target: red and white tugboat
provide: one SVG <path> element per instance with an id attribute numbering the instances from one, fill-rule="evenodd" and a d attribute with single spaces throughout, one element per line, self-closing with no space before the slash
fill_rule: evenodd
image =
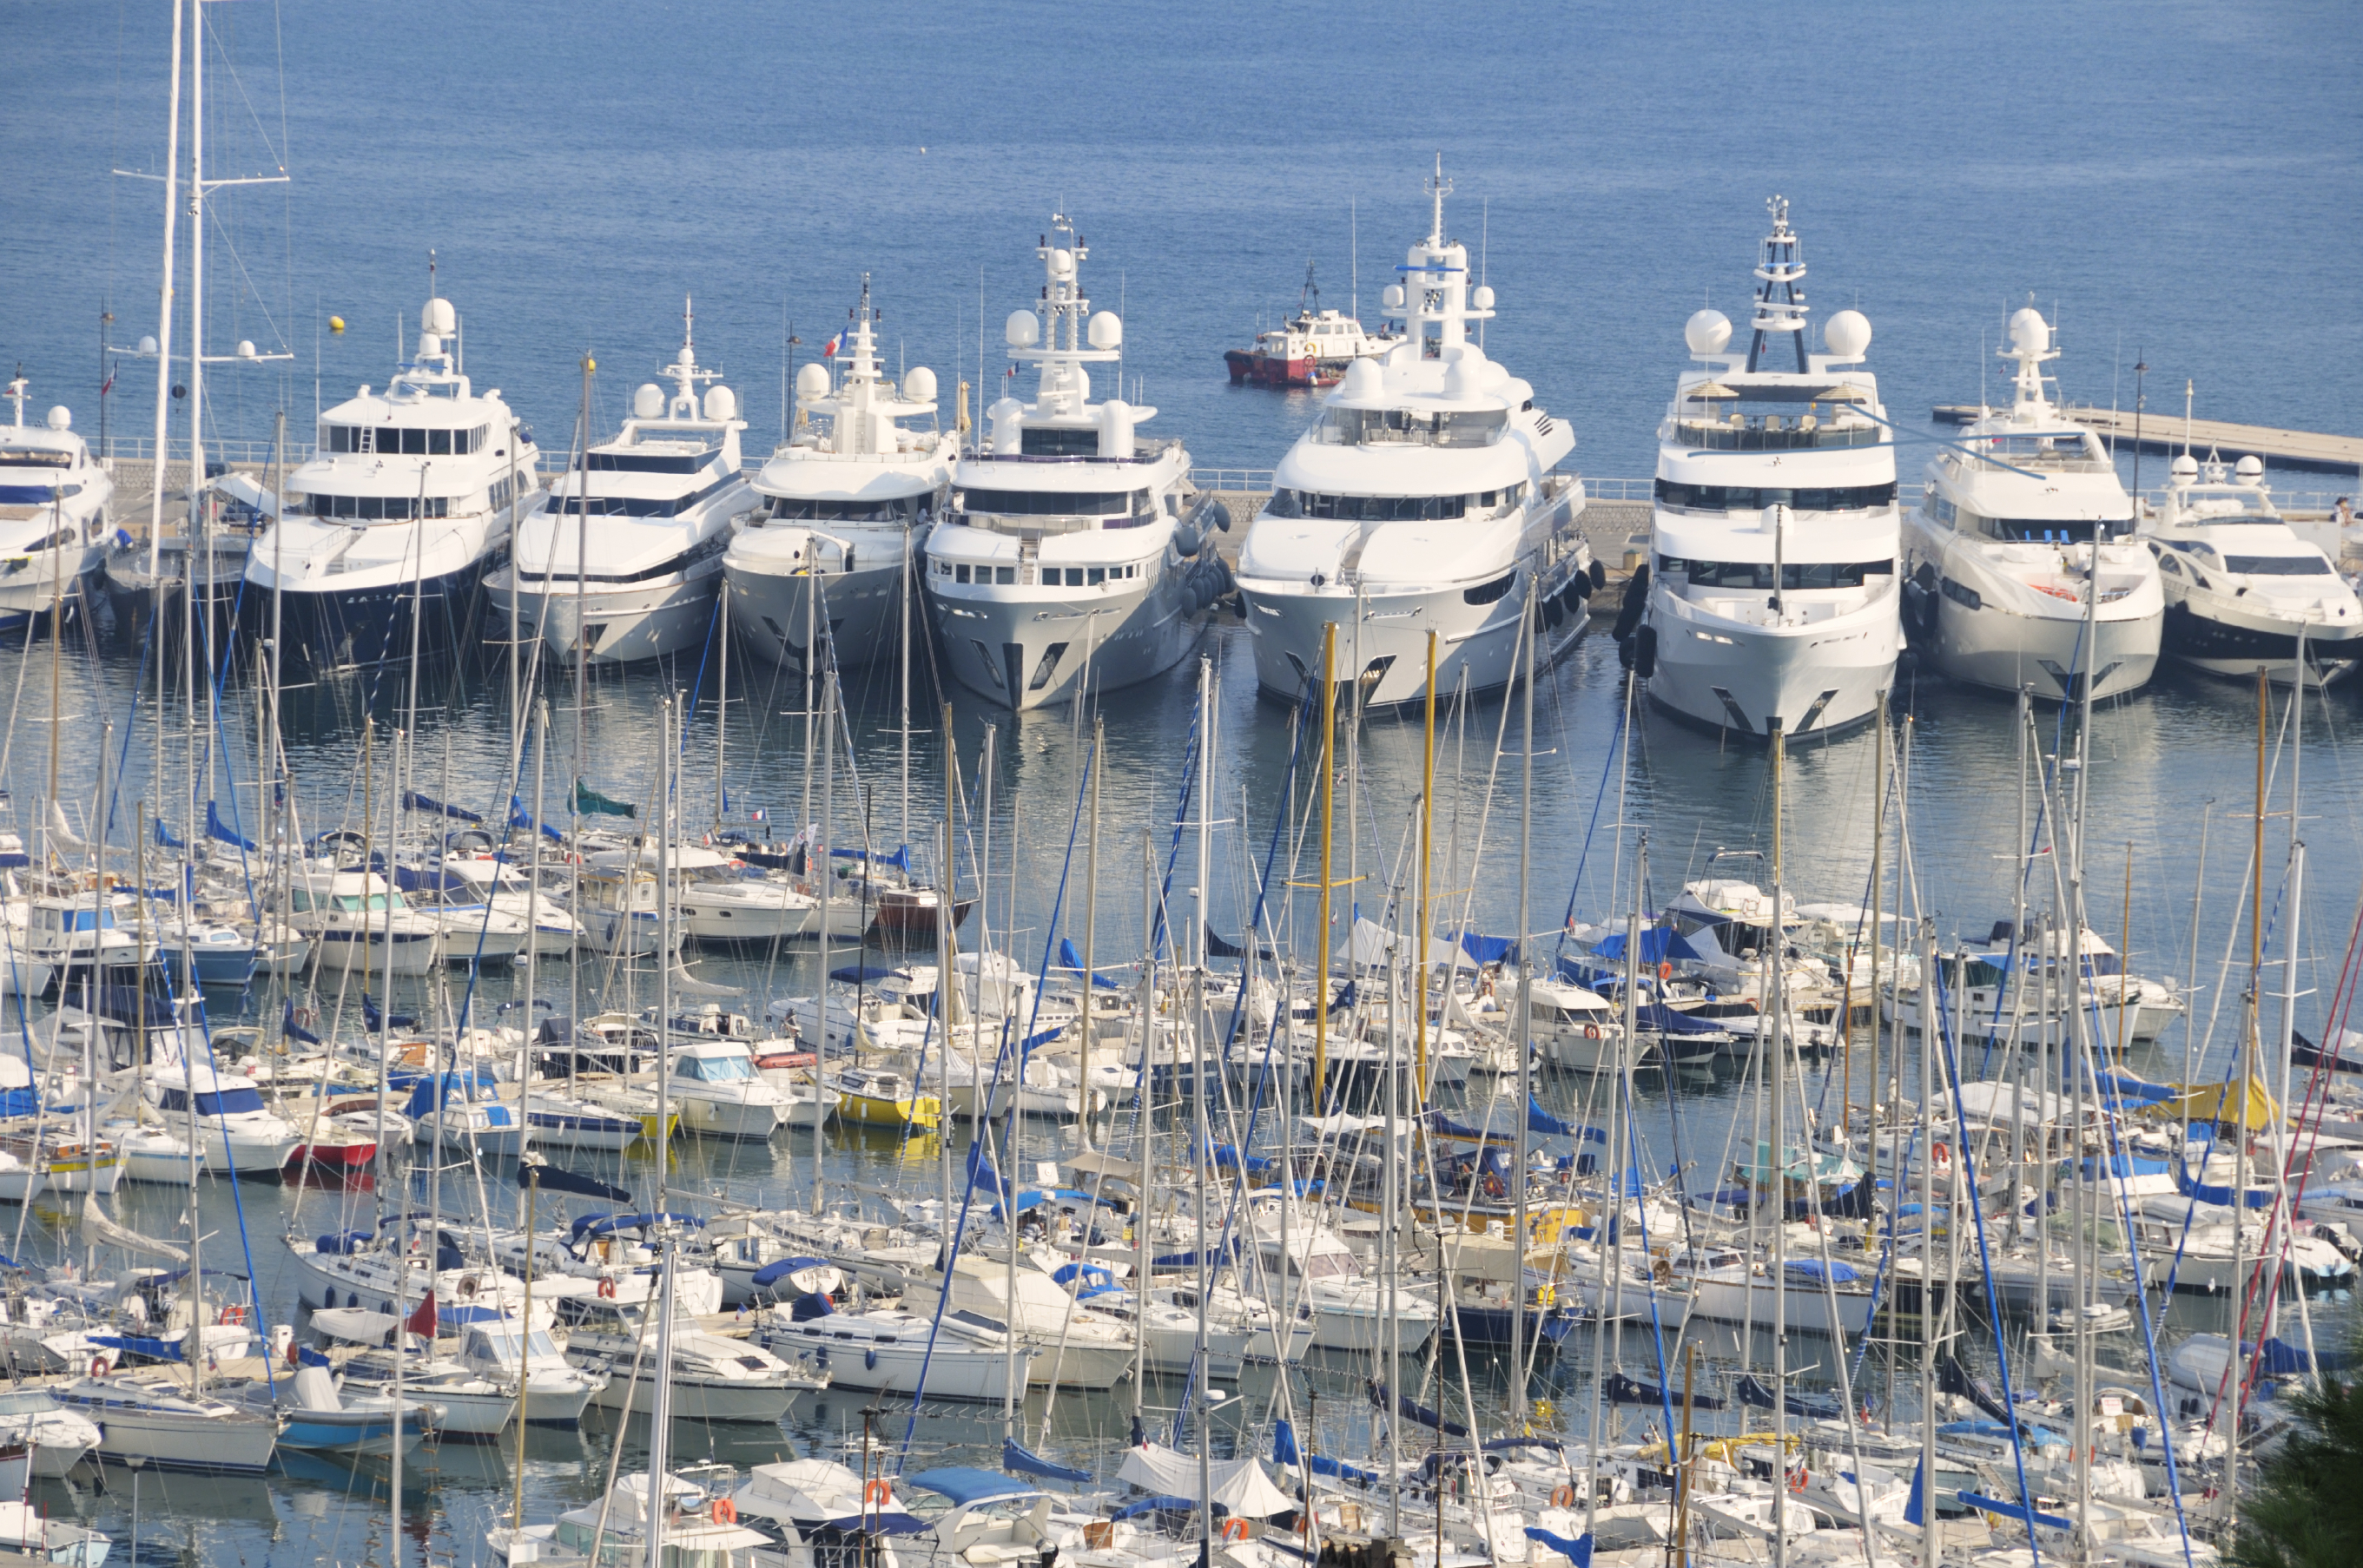
<path id="1" fill-rule="evenodd" d="M 1226 350 L 1225 357 L 1233 385 L 1249 381 L 1263 385 L 1306 388 L 1336 385 L 1354 359 L 1382 355 L 1401 339 L 1396 334 L 1366 332 L 1358 319 L 1333 310 L 1320 310 L 1313 264 L 1310 259 L 1298 315 L 1282 326 L 1259 335 L 1252 348 Z"/>

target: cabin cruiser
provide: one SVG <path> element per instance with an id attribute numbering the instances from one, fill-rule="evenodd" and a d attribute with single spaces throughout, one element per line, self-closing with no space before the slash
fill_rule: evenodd
<path id="1" fill-rule="evenodd" d="M 250 550 L 245 580 L 281 617 L 283 645 L 319 668 L 373 664 L 405 652 L 416 619 L 421 648 L 458 646 L 471 630 L 462 604 L 538 495 L 538 452 L 527 429 L 495 390 L 477 395 L 462 369 L 459 316 L 449 301 L 435 296 L 423 308 L 416 356 L 397 366 L 392 383 L 380 394 L 367 386 L 321 416 L 315 456 L 289 476 L 278 517 Z"/>
<path id="2" fill-rule="evenodd" d="M 441 962 L 444 938 L 441 922 L 432 915 L 408 908 L 402 894 L 375 871 L 343 869 L 333 871 L 296 870 L 291 878 L 287 922 L 312 941 L 315 963 L 328 972 L 364 969 L 371 974 L 417 977 L 432 973 Z"/>
<path id="3" fill-rule="evenodd" d="M 1487 357 L 1468 328 L 1494 315 L 1492 290 L 1470 283 L 1466 246 L 1444 236 L 1440 165 L 1429 236 L 1410 247 L 1402 282 L 1386 288 L 1385 308 L 1404 322 L 1408 337 L 1382 358 L 1356 359 L 1314 424 L 1281 460 L 1270 500 L 1250 525 L 1240 551 L 1239 582 L 1261 688 L 1291 701 L 1324 672 L 1326 627 L 1335 624 L 1334 679 L 1359 681 L 1363 703 L 1403 704 L 1426 693 L 1429 635 L 1435 635 L 1437 690 L 1497 689 L 1513 679 L 1530 592 L 1540 599 L 1534 663 L 1539 669 L 1573 646 L 1588 626 L 1590 596 L 1604 580 L 1577 524 L 1585 498 L 1574 477 L 1551 471 L 1574 447 L 1572 430 L 1537 407 L 1532 387 Z"/>
<path id="4" fill-rule="evenodd" d="M 628 1304 L 593 1297 L 571 1304 L 579 1321 L 569 1338 L 566 1355 L 578 1369 L 605 1374 L 610 1380 L 593 1398 L 601 1408 L 645 1412 L 655 1408 L 656 1385 L 660 1376 L 669 1387 L 671 1414 L 676 1420 L 778 1422 L 798 1394 L 827 1387 L 827 1372 L 811 1372 L 748 1340 L 702 1330 L 685 1306 L 677 1306 L 669 1334 L 671 1368 L 657 1364 L 660 1303 Z"/>
<path id="5" fill-rule="evenodd" d="M 1147 680 L 1177 664 L 1196 642 L 1208 608 L 1230 591 L 1229 574 L 1212 550 L 1209 530 L 1228 521 L 1212 498 L 1188 513 L 1190 457 L 1179 440 L 1143 441 L 1135 427 L 1157 413 L 1116 398 L 1093 403 L 1088 363 L 1121 364 L 1122 320 L 1111 312 L 1090 313 L 1078 276 L 1088 251 L 1067 218 L 1056 215 L 1037 248 L 1047 280 L 1039 307 L 1013 312 L 1004 330 L 1010 358 L 1039 367 L 1035 402 L 1003 397 L 986 410 L 987 436 L 956 468 L 949 514 L 927 537 L 926 579 L 949 670 L 970 690 L 1016 712 L 1046 706 L 1092 689 L 1105 691 Z"/>
<path id="6" fill-rule="evenodd" d="M 1686 345 L 1704 368 L 1682 373 L 1659 434 L 1647 605 L 1626 651 L 1658 706 L 1696 724 L 1750 736 L 1834 730 L 1869 719 L 1892 679 L 1902 637 L 1896 574 L 1900 538 L 1893 446 L 1873 375 L 1857 369 L 1870 345 L 1870 323 L 1853 309 L 1836 312 L 1825 327 L 1825 354 L 1809 354 L 1799 238 L 1790 227 L 1786 198 L 1773 198 L 1747 353 L 1726 354 L 1732 324 L 1717 311 L 1701 310 L 1685 326 Z"/>
<path id="7" fill-rule="evenodd" d="M 797 1100 L 793 1094 L 763 1079 L 747 1044 L 737 1041 L 716 1038 L 691 1041 L 670 1050 L 665 1069 L 668 1098 L 679 1113 L 681 1129 L 694 1134 L 727 1139 L 762 1140 L 787 1122 Z"/>
<path id="8" fill-rule="evenodd" d="M 899 388 L 882 371 L 874 339 L 878 320 L 866 275 L 853 322 L 824 352 L 838 364 L 808 363 L 796 372 L 796 427 L 753 480 L 760 508 L 745 514 L 723 560 L 730 622 L 744 646 L 772 662 L 802 668 L 814 644 L 815 608 L 840 668 L 889 657 L 899 643 L 902 604 L 917 602 L 914 580 L 924 542 L 943 504 L 959 451 L 958 436 L 936 427 L 937 387 L 935 373 L 924 365 L 907 370 Z"/>
<path id="9" fill-rule="evenodd" d="M 255 1080 L 201 1065 L 175 1063 L 150 1066 L 141 1084 L 150 1107 L 163 1119 L 165 1131 L 192 1128 L 203 1147 L 202 1167 L 216 1172 L 232 1170 L 246 1176 L 274 1175 L 285 1166 L 305 1140 L 298 1128 L 266 1107 Z M 176 1169 L 188 1169 L 189 1145 L 180 1143 L 172 1158 Z"/>
<path id="10" fill-rule="evenodd" d="M 14 406 L 12 422 L 0 427 L 0 629 L 16 627 L 79 594 L 80 580 L 98 564 L 115 485 L 110 472 L 91 457 L 84 440 L 71 430 L 71 412 L 61 404 L 50 409 L 41 425 L 28 426 L 24 417 L 29 382 L 18 372 L 0 392 Z"/>
<path id="11" fill-rule="evenodd" d="M 694 843 L 671 845 L 664 862 L 676 919 L 682 933 L 704 943 L 767 943 L 819 935 L 819 899 L 787 880 L 741 865 L 727 855 Z M 643 874 L 659 870 L 660 845 L 646 841 L 633 848 L 601 852 L 587 856 L 589 869 L 607 878 L 619 878 L 635 864 Z M 838 899 L 831 920 L 832 934 L 860 938 L 859 911 L 847 900 Z"/>
<path id="12" fill-rule="evenodd" d="M 740 474 L 740 420 L 734 392 L 718 383 L 699 395 L 698 383 L 720 375 L 697 364 L 693 348 L 693 314 L 684 305 L 684 340 L 677 359 L 658 372 L 675 385 L 671 397 L 654 381 L 636 389 L 630 417 L 614 439 L 588 448 L 582 468 L 557 480 L 536 513 L 519 522 L 510 561 L 487 579 L 487 618 L 523 641 L 539 639 L 553 657 L 611 665 L 637 662 L 702 646 L 710 630 L 724 555 L 750 494 Z"/>
<path id="13" fill-rule="evenodd" d="M 2261 665 L 2277 683 L 2293 683 L 2301 637 L 2307 681 L 2322 686 L 2347 676 L 2363 656 L 2363 605 L 2322 549 L 2299 538 L 2272 505 L 2259 458 L 2244 455 L 2230 474 L 2214 456 L 2202 466 L 2186 451 L 2173 459 L 2165 502 L 2142 536 L 2158 562 L 2166 602 L 2164 645 L 2168 654 L 2204 673 L 2249 681 Z"/>
<path id="14" fill-rule="evenodd" d="M 967 1312 L 946 1313 L 939 1320 L 889 1307 L 840 1312 L 826 1296 L 815 1293 L 763 1310 L 759 1316 L 755 1342 L 779 1353 L 805 1358 L 830 1374 L 832 1386 L 910 1395 L 923 1390 L 931 1398 L 1000 1400 L 1014 1387 L 1020 1398 L 1037 1359 L 1046 1378 L 1052 1353 L 1028 1342 L 1011 1346 L 1003 1329 L 985 1327 Z"/>
<path id="15" fill-rule="evenodd" d="M 2060 413 L 2047 396 L 2041 365 L 2058 357 L 2049 325 L 2030 306 L 2010 318 L 2011 344 L 1999 356 L 2017 362 L 2013 406 L 1986 414 L 1927 466 L 1922 504 L 1905 515 L 1903 612 L 1907 635 L 1949 678 L 1996 690 L 2068 701 L 2083 695 L 2080 672 L 2091 670 L 2094 701 L 2130 693 L 2146 684 L 2155 668 L 2165 612 L 2158 564 L 2134 536 L 2134 507 L 2097 436 Z"/>
<path id="16" fill-rule="evenodd" d="M 2072 950 L 2066 929 L 2030 922 L 2022 932 L 2009 921 L 1997 921 L 1983 942 L 1967 941 L 1941 955 L 1944 1003 L 1954 1011 L 1952 1030 L 1961 1041 L 1992 1045 L 2015 1038 L 2028 1050 L 2047 1027 L 2056 1038 L 2069 1027 L 2072 1012 L 2081 1011 L 2095 1044 L 2104 1051 L 2154 1040 L 2188 1010 L 2185 997 L 2170 985 L 2128 973 L 2120 954 L 2096 931 L 2085 926 Z M 1922 988 L 1890 988 L 1882 997 L 1886 1017 L 1899 1028 L 1920 1030 Z"/>

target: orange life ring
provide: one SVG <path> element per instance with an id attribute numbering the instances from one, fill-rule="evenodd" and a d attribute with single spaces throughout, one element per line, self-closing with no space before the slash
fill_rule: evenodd
<path id="1" fill-rule="evenodd" d="M 1658 977 L 1661 982 L 1670 980 L 1674 975 L 1673 967 L 1670 961 L 1661 961 L 1658 966 Z"/>
<path id="2" fill-rule="evenodd" d="M 890 1482 L 881 1477 L 868 1483 L 864 1490 L 864 1507 L 875 1506 L 882 1507 L 891 1506 L 893 1499 Z"/>
<path id="3" fill-rule="evenodd" d="M 1951 1161 L 1951 1154 L 1948 1144 L 1941 1141 L 1932 1143 L 1931 1153 L 1932 1161 L 1937 1165 L 1949 1165 Z"/>
<path id="4" fill-rule="evenodd" d="M 1248 1538 L 1248 1523 L 1243 1517 L 1234 1516 L 1225 1521 L 1221 1532 L 1224 1540 L 1241 1542 Z"/>
<path id="5" fill-rule="evenodd" d="M 111 1369 L 108 1358 L 102 1354 L 93 1356 L 90 1367 L 90 1375 L 94 1378 L 104 1378 Z"/>
<path id="6" fill-rule="evenodd" d="M 1568 1508 L 1575 1506 L 1578 1497 L 1575 1489 L 1571 1485 L 1562 1484 L 1553 1490 L 1550 1500 L 1552 1507 Z"/>
<path id="7" fill-rule="evenodd" d="M 1803 1493 L 1809 1483 L 1809 1473 L 1804 1468 L 1801 1467 L 1791 1474 L 1789 1482 L 1789 1489 L 1793 1493 Z"/>
<path id="8" fill-rule="evenodd" d="M 217 1324 L 222 1325 L 243 1324 L 247 1320 L 247 1310 L 244 1306 L 236 1304 L 223 1306 L 217 1317 Z"/>
<path id="9" fill-rule="evenodd" d="M 1584 1027 L 1584 1037 L 1588 1040 L 1596 1041 L 1602 1038 L 1602 1032 L 1599 1025 L 1592 1023 L 1587 1023 Z"/>
<path id="10" fill-rule="evenodd" d="M 616 1296 L 616 1286 L 612 1277 L 604 1276 L 598 1281 L 597 1295 L 603 1299 L 614 1299 Z"/>
<path id="11" fill-rule="evenodd" d="M 734 1524 L 737 1520 L 736 1506 L 728 1497 L 716 1497 L 711 1505 L 711 1518 L 714 1523 L 720 1525 Z"/>

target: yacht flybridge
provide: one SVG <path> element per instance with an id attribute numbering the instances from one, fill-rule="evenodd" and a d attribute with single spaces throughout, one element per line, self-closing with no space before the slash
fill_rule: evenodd
<path id="1" fill-rule="evenodd" d="M 959 455 L 958 436 L 936 427 L 937 380 L 926 366 L 909 370 L 899 387 L 882 374 L 874 339 L 878 321 L 866 276 L 849 331 L 837 344 L 838 377 L 826 363 L 808 363 L 796 373 L 796 431 L 772 456 L 753 482 L 760 507 L 746 514 L 723 559 L 730 623 L 749 649 L 774 662 L 802 667 L 812 646 L 815 605 L 842 667 L 889 657 L 898 642 L 900 606 L 915 593 L 919 551 L 943 503 Z"/>
<path id="2" fill-rule="evenodd" d="M 71 412 L 62 405 L 51 408 L 41 425 L 25 424 L 28 380 L 19 372 L 0 392 L 13 405 L 12 421 L 0 427 L 0 627 L 14 627 L 78 593 L 80 578 L 97 563 L 114 486 L 110 473 L 90 456 L 84 441 L 71 430 Z"/>
<path id="3" fill-rule="evenodd" d="M 2144 536 L 2158 563 L 2167 605 L 2164 646 L 2175 658 L 2208 674 L 2249 680 L 2262 666 L 2275 683 L 2291 684 L 2298 679 L 2301 636 L 2305 681 L 2323 686 L 2349 675 L 2363 654 L 2363 605 L 2321 549 L 2301 539 L 2273 507 L 2258 458 L 2244 455 L 2229 475 L 2217 457 L 2202 465 L 2187 451 L 2172 459 L 2167 499 Z"/>
<path id="4" fill-rule="evenodd" d="M 1120 362 L 1123 323 L 1111 312 L 1090 313 L 1078 271 L 1088 252 L 1069 219 L 1057 215 L 1037 248 L 1047 276 L 1040 305 L 1013 313 L 1004 330 L 1010 358 L 1038 366 L 1037 394 L 1031 403 L 1004 396 L 984 412 L 989 430 L 956 468 L 949 513 L 926 543 L 926 580 L 949 670 L 971 690 L 1017 712 L 1145 680 L 1180 662 L 1201 633 L 1208 606 L 1229 592 L 1229 574 L 1212 548 L 1209 529 L 1227 526 L 1227 515 L 1211 497 L 1190 512 L 1189 456 L 1179 440 L 1142 440 L 1135 427 L 1157 413 L 1116 398 L 1093 403 L 1088 364 Z"/>
<path id="5" fill-rule="evenodd" d="M 1892 683 L 1901 643 L 1897 569 L 1900 538 L 1893 445 L 1873 375 L 1858 368 L 1870 344 L 1870 324 L 1856 310 L 1838 311 L 1825 327 L 1825 354 L 1809 354 L 1803 263 L 1785 198 L 1773 197 L 1747 352 L 1725 353 L 1732 324 L 1713 309 L 1698 311 L 1685 326 L 1686 345 L 1703 368 L 1683 373 L 1660 430 L 1646 616 L 1636 631 L 1633 665 L 1659 706 L 1705 727 L 1762 737 L 1777 723 L 1790 735 L 1865 721 Z"/>
<path id="6" fill-rule="evenodd" d="M 2094 699 L 2127 694 L 2147 684 L 2157 663 L 2164 611 L 2158 565 L 2134 536 L 2134 507 L 2098 437 L 2060 413 L 2047 398 L 2041 365 L 2058 357 L 2048 324 L 2031 306 L 2014 313 L 2002 358 L 2017 362 L 2013 406 L 1983 416 L 1928 465 L 1923 503 L 1905 517 L 1903 607 L 1906 634 L 1948 677 L 1972 684 L 2062 701 L 2081 695 L 2085 671 L 2091 671 Z"/>
<path id="7" fill-rule="evenodd" d="M 632 414 L 614 439 L 587 449 L 583 469 L 563 476 L 548 492 L 541 508 L 518 523 L 511 561 L 488 579 L 487 614 L 504 632 L 514 624 L 519 642 L 539 638 L 554 656 L 610 666 L 644 660 L 702 646 L 709 630 L 726 549 L 750 493 L 740 473 L 740 420 L 734 392 L 718 383 L 699 395 L 698 382 L 718 381 L 720 372 L 697 365 L 693 346 L 693 311 L 685 300 L 683 342 L 677 359 L 658 372 L 674 383 L 671 397 L 653 381 L 636 389 Z"/>
<path id="8" fill-rule="evenodd" d="M 1354 359 L 1317 420 L 1281 460 L 1271 499 L 1248 528 L 1238 570 L 1260 687 L 1292 700 L 1323 672 L 1326 627 L 1337 624 L 1333 678 L 1360 679 L 1365 703 L 1402 704 L 1426 693 L 1428 635 L 1437 634 L 1438 690 L 1498 688 L 1511 679 L 1530 592 L 1541 598 L 1536 663 L 1546 665 L 1581 636 L 1599 575 L 1576 522 L 1585 502 L 1580 481 L 1552 469 L 1573 449 L 1572 432 L 1536 405 L 1532 387 L 1487 357 L 1468 328 L 1493 315 L 1493 292 L 1470 282 L 1466 246 L 1445 237 L 1440 163 L 1429 236 L 1410 247 L 1402 282 L 1386 288 L 1384 308 L 1403 323 L 1405 337 L 1379 359 Z"/>
<path id="9" fill-rule="evenodd" d="M 289 476 L 279 517 L 250 550 L 245 580 L 262 600 L 277 595 L 283 645 L 319 668 L 369 664 L 407 652 L 416 602 L 421 648 L 457 646 L 472 626 L 464 602 L 538 495 L 538 453 L 527 430 L 495 389 L 477 395 L 461 368 L 459 316 L 449 301 L 434 296 L 424 305 L 416 357 L 401 364 L 383 393 L 367 387 L 321 415 L 316 455 Z"/>

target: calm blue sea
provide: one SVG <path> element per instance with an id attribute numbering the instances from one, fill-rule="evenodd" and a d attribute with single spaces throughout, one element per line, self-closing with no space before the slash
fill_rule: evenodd
<path id="1" fill-rule="evenodd" d="M 1202 463 L 1269 468 L 1310 414 L 1309 401 L 1228 386 L 1220 354 L 1295 305 L 1310 258 L 1326 304 L 1366 310 L 1428 217 L 1422 182 L 1442 153 L 1449 229 L 1476 248 L 1502 304 L 1487 345 L 1573 424 L 1588 474 L 1645 477 L 1685 316 L 1704 303 L 1739 316 L 1769 194 L 1791 198 L 1817 316 L 1855 305 L 1875 325 L 1870 361 L 1900 418 L 1975 396 L 2004 314 L 2031 296 L 2058 322 L 2069 395 L 2130 404 L 2141 357 L 2152 411 L 2179 415 L 2189 381 L 2201 415 L 2352 434 L 2363 405 L 2363 34 L 2344 5 L 1330 7 L 1308 6 L 342 6 L 227 0 L 205 6 L 209 170 L 291 180 L 217 192 L 208 232 L 209 349 L 247 338 L 290 361 L 212 370 L 214 434 L 252 439 L 385 378 L 437 269 L 465 322 L 468 368 L 563 447 L 585 350 L 601 361 L 594 423 L 605 429 L 678 344 L 683 295 L 695 297 L 700 359 L 727 370 L 760 438 L 778 428 L 786 331 L 809 358 L 871 279 L 893 364 L 931 364 L 945 384 L 1001 376 L 1000 322 L 1039 286 L 1033 245 L 1054 211 L 1081 224 L 1093 302 L 1127 318 L 1126 375 Z M 155 331 L 161 187 L 108 172 L 161 168 L 169 7 L 141 3 L 14 6 L 0 61 L 0 359 L 94 431 L 102 348 Z M 2098 716 L 2090 850 L 2099 922 L 2147 973 L 2197 978 L 2219 1066 L 2244 976 L 2221 969 L 2246 864 L 2255 715 L 2247 691 L 2171 674 Z M 1593 639 L 1537 693 L 1533 923 L 1600 914 L 1643 826 L 1660 898 L 1721 848 L 1769 845 L 1763 758 L 1644 718 L 1625 770 L 1611 766 L 1622 691 L 1612 649 Z M 2008 705 L 1910 679 L 1914 887 L 1947 937 L 2007 914 L 2018 811 Z M 310 1471 L 243 1485 L 147 1478 L 139 1562 L 383 1561 L 384 1512 L 367 1477 Z M 2363 783 L 2348 760 L 2357 698 L 2343 690 L 2308 708 L 2302 1027 L 2328 1003 L 2363 862 Z M 1104 941 L 1137 929 L 1140 834 L 1166 843 L 1193 696 L 1184 670 L 1111 703 Z M 1289 763 L 1287 714 L 1255 697 L 1245 640 L 1225 632 L 1207 646 L 1224 677 L 1214 921 L 1237 933 Z M 1065 714 L 1001 724 L 1000 800 L 1018 802 L 1017 947 L 1031 960 L 1048 933 L 1078 776 Z M 1801 897 L 1859 900 L 1869 863 L 1870 737 L 1858 735 L 1795 754 L 1786 850 Z M 1443 765 L 1440 840 L 1486 846 L 1469 897 L 1483 928 L 1514 928 L 1515 794 L 1487 791 L 1500 706 L 1468 714 Z M 497 673 L 436 694 L 421 722 L 420 769 L 482 808 L 505 795 L 504 690 Z M 802 795 L 796 691 L 734 676 L 732 794 L 791 823 Z M 716 672 L 687 664 L 602 685 L 583 721 L 599 787 L 646 800 L 660 686 L 710 695 Z M 418 1550 L 470 1562 L 509 1495 L 509 1458 L 446 1449 L 405 1513 Z M 1411 820 L 1419 737 L 1392 717 L 1366 731 L 1356 857 L 1379 899 Z M 61 793 L 89 798 L 95 712 L 125 723 L 139 677 L 138 638 L 67 654 Z M 353 779 L 359 694 L 327 687 L 292 699 L 289 729 L 311 821 L 337 819 Z M 5 781 L 21 803 L 46 789 L 49 644 L 0 649 L 12 720 Z M 859 1435 L 861 1397 L 800 1406 L 791 1434 L 683 1429 L 675 1451 L 751 1462 Z M 680 1180 L 696 1190 L 778 1198 L 808 1165 L 801 1135 L 769 1151 L 687 1151 Z M 874 830 L 900 828 L 891 680 L 873 673 L 850 687 Z M 530 1518 L 596 1494 L 608 1437 L 535 1436 L 526 1460 Z M 266 1297 L 283 1311 L 275 1234 L 334 1227 L 338 1197 L 245 1190 Z M 1733 1102 L 1728 1086 L 1649 1099 L 1653 1138 L 1676 1124 L 1710 1168 Z M 116 1469 L 44 1490 L 45 1506 L 128 1535 L 132 1477 Z M 1125 1430 L 1126 1397 L 1063 1400 L 1049 1447 L 1089 1463 Z M 1353 1366 L 1321 1375 L 1327 1446 L 1370 1443 Z M 945 1410 L 922 1421 L 922 1448 L 991 1461 L 992 1414 Z M 150 433 L 154 368 L 125 359 L 106 417 L 113 430 Z M 2267 895 L 2283 933 L 2287 815 L 2267 824 Z M 844 1149 L 832 1179 L 895 1180 L 891 1151 Z M 128 1196 L 125 1213 L 161 1232 L 178 1223 L 169 1196 Z M 143 726 L 126 792 L 177 799 L 150 774 Z M 712 776 L 711 717 L 692 723 L 691 777 Z M 928 761 L 913 797 L 921 829 L 940 805 Z M 988 715 L 962 711 L 955 730 L 971 762 Z M 758 994 L 782 977 L 709 962 Z M 206 1222 L 234 1236 L 239 1216 L 219 1190 Z M 205 792 L 227 798 L 252 766 L 234 760 Z M 2179 1073 L 2180 1036 L 2144 1066 Z"/>

